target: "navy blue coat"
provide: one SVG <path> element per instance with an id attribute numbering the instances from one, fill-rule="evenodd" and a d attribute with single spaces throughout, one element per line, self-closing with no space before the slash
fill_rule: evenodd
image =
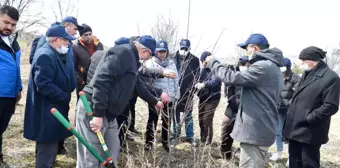
<path id="1" fill-rule="evenodd" d="M 27 93 L 24 124 L 24 137 L 31 140 L 39 142 L 52 142 L 67 138 L 72 135 L 49 111 L 53 108 L 57 108 L 64 117 L 68 119 L 69 103 L 71 98 L 71 94 L 76 87 L 76 83 L 73 64 L 73 58 L 66 54 L 66 64 L 63 63 L 58 53 L 46 42 L 35 54 L 33 59 Z"/>
<path id="2" fill-rule="evenodd" d="M 219 100 L 221 96 L 221 87 L 222 83 L 221 80 L 214 75 L 213 74 L 209 68 L 203 68 L 200 74 L 199 82 L 205 84 L 205 87 L 197 93 L 200 100 L 200 102 L 208 102 L 212 101 Z"/>

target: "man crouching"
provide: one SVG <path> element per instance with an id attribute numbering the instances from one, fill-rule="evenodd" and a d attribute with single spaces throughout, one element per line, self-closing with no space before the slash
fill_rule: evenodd
<path id="1" fill-rule="evenodd" d="M 117 164 L 117 160 L 120 148 L 120 142 L 118 136 L 119 132 L 116 117 L 119 116 L 127 105 L 132 95 L 134 89 L 138 68 L 140 65 L 139 60 L 147 60 L 154 52 L 156 45 L 155 40 L 150 36 L 143 36 L 138 40 L 131 44 L 115 46 L 106 53 L 100 61 L 93 77 L 90 82 L 83 90 L 93 110 L 94 116 L 90 124 L 90 119 L 87 115 L 84 106 L 80 100 L 77 109 L 77 130 L 91 145 L 93 147 L 104 156 L 104 152 L 95 133 L 100 131 L 103 135 L 105 141 L 112 157 L 114 163 Z M 100 163 L 86 149 L 83 145 L 77 142 L 77 168 L 96 168 L 100 167 Z"/>

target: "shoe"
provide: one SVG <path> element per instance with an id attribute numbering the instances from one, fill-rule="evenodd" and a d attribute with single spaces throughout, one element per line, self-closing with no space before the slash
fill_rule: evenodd
<path id="1" fill-rule="evenodd" d="M 134 128 L 132 128 L 128 130 L 133 133 L 139 135 L 137 134 L 141 134 L 142 133 L 138 131 Z"/>
<path id="2" fill-rule="evenodd" d="M 222 153 L 222 159 L 225 160 L 231 160 L 232 156 L 232 153 L 233 152 L 230 151 Z"/>
<path id="3" fill-rule="evenodd" d="M 162 143 L 162 145 L 164 149 L 167 153 L 169 153 L 170 149 L 168 144 L 166 143 Z"/>
<path id="4" fill-rule="evenodd" d="M 206 139 L 205 138 L 201 138 L 200 141 L 202 144 L 206 144 Z"/>
<path id="5" fill-rule="evenodd" d="M 188 144 L 193 144 L 194 142 L 195 141 L 191 138 L 186 138 L 185 142 L 190 143 Z"/>
<path id="6" fill-rule="evenodd" d="M 180 137 L 178 136 L 172 135 L 174 136 L 170 137 L 170 141 L 172 141 Z"/>
<path id="7" fill-rule="evenodd" d="M 134 141 L 135 140 L 133 136 L 132 135 L 127 133 L 125 139 L 129 141 Z"/>
<path id="8" fill-rule="evenodd" d="M 144 146 L 144 150 L 147 152 L 149 152 L 153 150 L 153 145 L 150 143 L 146 143 Z"/>
<path id="9" fill-rule="evenodd" d="M 282 154 L 282 152 L 277 152 L 273 154 L 269 159 L 273 161 L 283 160 L 281 159 L 283 159 Z"/>
<path id="10" fill-rule="evenodd" d="M 65 147 L 63 146 L 61 146 L 60 148 L 59 146 L 58 153 L 56 154 L 61 155 L 66 155 L 67 153 L 67 151 Z"/>

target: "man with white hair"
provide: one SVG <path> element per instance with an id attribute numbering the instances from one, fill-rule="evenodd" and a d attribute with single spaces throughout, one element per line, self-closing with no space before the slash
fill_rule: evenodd
<path id="1" fill-rule="evenodd" d="M 73 63 L 73 59 L 66 53 L 68 53 L 70 41 L 75 39 L 67 33 L 64 26 L 57 25 L 49 28 L 46 33 L 46 43 L 38 50 L 32 62 L 32 66 L 28 84 L 26 105 L 25 109 L 24 130 L 24 137 L 30 140 L 36 141 L 36 168 L 42 168 L 53 167 L 58 151 L 60 144 L 59 142 L 72 135 L 71 132 L 64 128 L 65 127 L 48 112 L 53 108 L 57 108 L 65 118 L 68 118 L 69 106 L 71 98 L 71 94 L 76 87 Z"/>
<path id="2" fill-rule="evenodd" d="M 147 60 L 154 52 L 156 45 L 155 40 L 150 36 L 142 36 L 138 40 L 126 45 L 118 45 L 112 48 L 100 59 L 93 77 L 83 90 L 90 104 L 93 108 L 93 114 L 94 116 L 91 122 L 89 117 L 86 113 L 85 107 L 81 101 L 78 102 L 77 113 L 77 131 L 86 139 L 90 139 L 89 144 L 103 155 L 105 154 L 96 135 L 96 132 L 101 132 L 108 147 L 114 163 L 117 164 L 120 147 L 119 132 L 116 118 L 121 114 L 127 106 L 135 88 L 137 75 L 140 64 L 139 60 Z M 99 161 L 94 158 L 78 141 L 77 143 L 77 168 L 91 167 L 96 168 L 100 166 Z M 157 100 L 154 104 L 157 108 L 163 108 L 163 103 Z"/>

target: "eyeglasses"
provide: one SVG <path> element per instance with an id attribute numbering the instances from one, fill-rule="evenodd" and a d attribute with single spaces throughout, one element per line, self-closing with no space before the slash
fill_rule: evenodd
<path id="1" fill-rule="evenodd" d="M 65 42 L 69 42 L 70 41 L 61 37 L 58 38 Z"/>

